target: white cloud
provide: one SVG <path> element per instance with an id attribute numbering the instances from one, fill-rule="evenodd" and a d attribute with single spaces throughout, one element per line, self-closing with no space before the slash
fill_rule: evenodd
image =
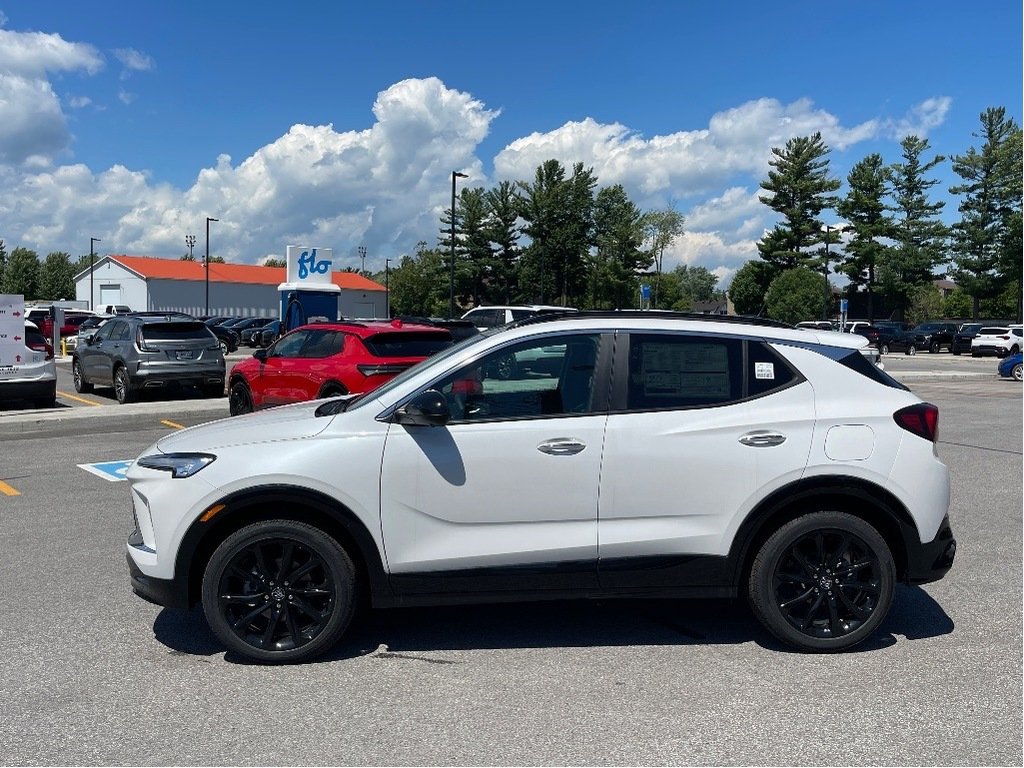
<path id="1" fill-rule="evenodd" d="M 898 120 L 890 121 L 886 123 L 887 132 L 895 139 L 900 140 L 909 135 L 915 135 L 922 138 L 927 136 L 929 132 L 943 124 L 952 105 L 952 99 L 948 97 L 937 97 L 928 99 L 913 107 L 906 116 Z"/>
<path id="2" fill-rule="evenodd" d="M 155 66 L 153 59 L 149 56 L 136 50 L 129 48 L 114 50 L 114 55 L 122 64 L 127 72 L 122 73 L 123 80 L 128 71 L 151 71 Z"/>
<path id="3" fill-rule="evenodd" d="M 136 100 L 136 95 L 123 89 L 119 89 L 117 96 L 118 98 L 123 104 L 128 105 L 132 104 Z"/>
<path id="4" fill-rule="evenodd" d="M 86 107 L 93 103 L 90 97 L 83 96 L 76 97 L 71 97 L 68 101 L 68 103 L 71 108 L 78 109 Z"/>

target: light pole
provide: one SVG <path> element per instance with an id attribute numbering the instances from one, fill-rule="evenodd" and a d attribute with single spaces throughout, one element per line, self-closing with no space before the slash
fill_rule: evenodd
<path id="1" fill-rule="evenodd" d="M 829 258 L 830 233 L 832 229 L 830 225 L 826 225 L 825 250 L 825 254 L 823 266 L 826 299 L 823 308 L 823 320 L 827 321 L 831 302 L 831 292 L 828 280 Z"/>
<path id="2" fill-rule="evenodd" d="M 389 279 L 389 270 L 390 258 L 385 258 L 385 285 L 386 307 L 386 318 L 391 319 L 390 308 Z"/>
<path id="3" fill-rule="evenodd" d="M 193 261 L 193 249 L 196 242 L 196 238 L 193 234 L 189 234 L 185 236 L 185 240 L 186 244 L 189 249 L 189 261 Z"/>
<path id="4" fill-rule="evenodd" d="M 206 240 L 205 263 L 205 309 L 204 314 L 209 315 L 209 228 L 210 222 L 218 222 L 219 220 L 215 218 L 206 217 Z"/>
<path id="5" fill-rule="evenodd" d="M 361 265 L 360 272 L 361 276 L 365 271 L 365 259 L 367 250 L 365 246 L 357 246 L 357 252 L 361 260 Z"/>
<path id="6" fill-rule="evenodd" d="M 94 243 L 102 241 L 98 238 L 90 237 L 90 293 L 89 306 L 90 310 L 94 310 Z"/>
<path id="7" fill-rule="evenodd" d="M 454 291 L 455 279 L 455 215 L 456 193 L 456 178 L 468 178 L 468 175 L 452 170 L 451 209 L 450 252 L 450 263 L 449 310 L 448 314 L 450 319 L 454 319 L 455 313 Z"/>

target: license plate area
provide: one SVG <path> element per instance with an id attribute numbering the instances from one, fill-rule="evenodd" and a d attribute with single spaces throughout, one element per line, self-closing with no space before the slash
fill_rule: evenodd
<path id="1" fill-rule="evenodd" d="M 192 350 L 180 350 L 175 353 L 176 360 L 192 360 L 194 356 Z"/>

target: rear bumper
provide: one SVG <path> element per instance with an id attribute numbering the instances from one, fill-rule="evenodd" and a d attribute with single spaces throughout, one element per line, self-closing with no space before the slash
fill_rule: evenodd
<path id="1" fill-rule="evenodd" d="M 222 368 L 215 366 L 197 369 L 174 370 L 170 368 L 160 369 L 156 367 L 140 367 L 131 377 L 132 387 L 140 389 L 173 386 L 192 386 L 201 387 L 219 384 L 223 385 L 225 378 L 225 372 Z"/>
<path id="2" fill-rule="evenodd" d="M 951 529 L 947 515 L 943 520 L 935 537 L 931 542 L 908 546 L 908 558 L 906 576 L 906 581 L 911 584 L 923 584 L 941 579 L 952 567 L 956 552 L 956 541 Z"/>
<path id="3" fill-rule="evenodd" d="M 53 399 L 56 395 L 56 379 L 40 379 L 38 380 L 6 381 L 0 381 L 0 401 L 32 400 Z"/>

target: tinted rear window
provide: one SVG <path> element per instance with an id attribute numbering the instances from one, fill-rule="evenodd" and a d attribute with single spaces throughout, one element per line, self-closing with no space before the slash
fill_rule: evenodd
<path id="1" fill-rule="evenodd" d="M 212 332 L 201 322 L 175 322 L 146 324 L 142 326 L 142 334 L 145 340 L 152 342 L 172 341 L 207 340 L 213 338 Z"/>
<path id="2" fill-rule="evenodd" d="M 411 332 L 402 333 L 382 333 L 363 339 L 364 344 L 371 354 L 378 357 L 428 357 L 451 346 L 452 342 L 450 336 L 447 332 L 437 333 L 425 332 L 421 333 Z"/>

